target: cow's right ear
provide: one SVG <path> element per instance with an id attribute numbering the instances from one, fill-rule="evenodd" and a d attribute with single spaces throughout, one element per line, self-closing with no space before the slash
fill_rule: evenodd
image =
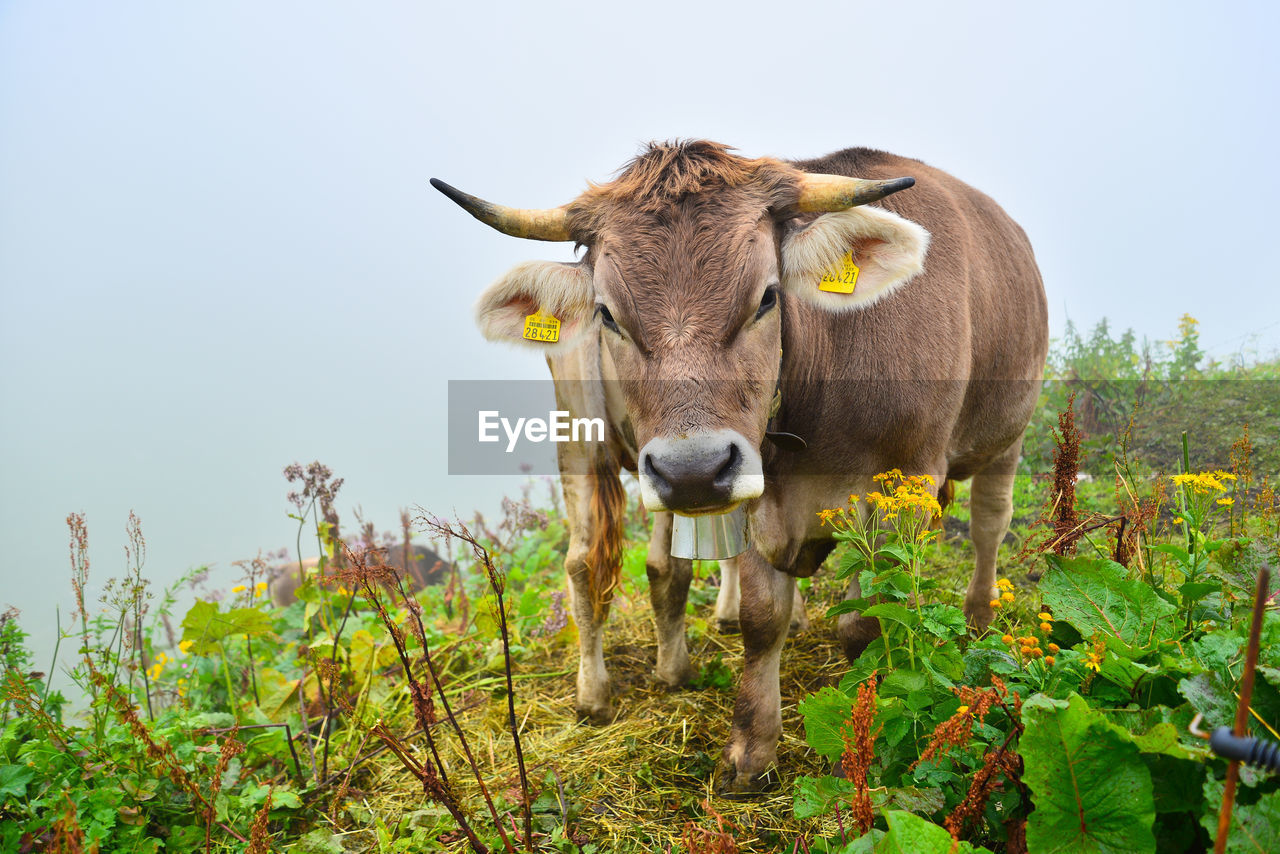
<path id="1" fill-rule="evenodd" d="M 528 261 L 509 271 L 486 289 L 476 304 L 476 319 L 482 334 L 489 340 L 523 344 L 548 352 L 571 347 L 590 327 L 594 314 L 594 297 L 590 273 L 584 265 L 542 261 Z"/>

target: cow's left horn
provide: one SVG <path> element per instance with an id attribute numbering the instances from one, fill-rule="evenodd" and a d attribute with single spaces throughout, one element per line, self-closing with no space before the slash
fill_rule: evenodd
<path id="1" fill-rule="evenodd" d="M 886 180 L 868 180 L 821 173 L 805 173 L 801 178 L 798 198 L 793 207 L 796 213 L 833 212 L 877 201 L 893 193 L 913 187 L 915 178 L 908 177 Z"/>
<path id="2" fill-rule="evenodd" d="M 430 184 L 483 223 L 506 234 L 522 238 L 549 241 L 569 241 L 573 239 L 568 231 L 566 207 L 550 209 L 516 209 L 493 204 L 477 197 L 467 194 L 436 178 L 431 178 Z"/>

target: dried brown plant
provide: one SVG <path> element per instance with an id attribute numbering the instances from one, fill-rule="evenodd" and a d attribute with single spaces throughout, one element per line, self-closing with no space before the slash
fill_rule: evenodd
<path id="1" fill-rule="evenodd" d="M 735 837 L 741 834 L 741 829 L 714 809 L 707 799 L 702 802 L 703 809 L 716 821 L 716 828 L 701 827 L 691 822 L 685 822 L 682 834 L 683 851 L 693 854 L 738 854 L 739 848 Z"/>
<path id="2" fill-rule="evenodd" d="M 273 787 L 268 789 L 267 795 L 261 807 L 255 815 L 251 828 L 249 844 L 245 854 L 270 854 L 269 813 L 272 805 Z"/>
<path id="3" fill-rule="evenodd" d="M 849 718 L 841 731 L 844 749 L 841 759 L 841 767 L 845 777 L 855 785 L 851 798 L 851 811 L 853 820 L 862 834 L 869 832 L 874 822 L 874 814 L 869 793 L 868 772 L 874 757 L 874 742 L 880 730 L 873 732 L 872 728 L 876 715 L 877 684 L 874 674 L 859 685 L 857 694 Z"/>
<path id="4" fill-rule="evenodd" d="M 66 799 L 66 809 L 62 816 L 52 824 L 53 835 L 48 850 L 52 854 L 85 854 L 84 841 L 84 830 L 79 826 L 76 808 L 69 796 L 63 795 Z M 97 852 L 96 844 L 91 851 Z"/>
<path id="5" fill-rule="evenodd" d="M 988 710 L 998 704 L 1010 720 L 1011 727 L 1003 742 L 997 747 L 984 753 L 983 763 L 973 776 L 967 795 L 946 818 L 943 824 L 955 840 L 959 841 L 966 827 L 981 820 L 987 801 L 1001 778 L 1021 788 L 1022 759 L 1016 752 L 1008 748 L 1023 732 L 1020 715 L 1021 699 L 1017 694 L 1009 691 L 999 677 L 992 675 L 992 689 L 985 689 L 983 702 Z"/>
<path id="6" fill-rule="evenodd" d="M 1076 427 L 1074 410 L 1075 396 L 1074 391 L 1068 400 L 1067 407 L 1059 415 L 1058 421 L 1057 442 L 1054 455 L 1054 480 L 1051 495 L 1052 505 L 1053 551 L 1060 555 L 1074 553 L 1076 541 L 1082 536 L 1079 516 L 1076 506 L 1075 488 L 1079 471 L 1081 434 Z"/>
<path id="7" fill-rule="evenodd" d="M 1252 466 L 1252 456 L 1253 448 L 1249 432 L 1249 426 L 1247 422 L 1243 426 L 1242 436 L 1230 447 L 1230 460 L 1232 473 L 1236 475 L 1234 490 L 1239 499 L 1230 506 L 1230 525 L 1232 534 L 1243 533 L 1246 520 L 1248 505 L 1244 499 L 1248 494 L 1254 478 Z"/>

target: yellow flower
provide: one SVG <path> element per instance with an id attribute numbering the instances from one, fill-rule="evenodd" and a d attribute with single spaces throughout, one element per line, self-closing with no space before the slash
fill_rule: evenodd
<path id="1" fill-rule="evenodd" d="M 998 609 L 1002 607 L 1002 602 L 998 599 L 992 599 L 989 605 L 993 608 Z"/>
<path id="2" fill-rule="evenodd" d="M 1050 632 L 1052 629 L 1052 624 L 1048 622 L 1042 622 L 1040 625 L 1041 630 L 1045 632 Z"/>
<path id="3" fill-rule="evenodd" d="M 996 586 L 1003 591 L 1008 591 L 1013 589 L 1014 585 L 1008 578 L 1001 578 L 996 581 Z"/>
<path id="4" fill-rule="evenodd" d="M 258 581 L 254 588 L 258 590 L 265 591 L 268 586 L 267 582 L 263 581 Z"/>
<path id="5" fill-rule="evenodd" d="M 1060 647 L 1054 643 L 1049 643 L 1047 646 L 1049 652 L 1055 654 L 1060 651 Z"/>
<path id="6" fill-rule="evenodd" d="M 964 714 L 968 712 L 970 707 L 967 705 L 961 705 L 957 710 L 956 714 Z"/>
<path id="7" fill-rule="evenodd" d="M 1015 642 L 1015 638 L 1009 634 L 1005 634 L 1001 639 L 1003 643 L 1007 645 L 1011 645 Z"/>
<path id="8" fill-rule="evenodd" d="M 1171 479 L 1177 485 L 1191 488 L 1194 492 L 1202 494 L 1213 492 L 1222 492 L 1227 491 L 1223 481 L 1232 481 L 1237 478 L 1234 474 L 1222 471 L 1193 473 L 1173 475 Z"/>
<path id="9" fill-rule="evenodd" d="M 1053 621 L 1053 615 L 1047 612 L 1041 612 L 1038 614 L 1038 618 L 1043 621 Z"/>
<path id="10" fill-rule="evenodd" d="M 184 640 L 179 642 L 178 646 L 180 650 L 184 654 L 188 652 L 193 645 L 193 641 L 188 640 Z"/>
<path id="11" fill-rule="evenodd" d="M 835 509 L 825 509 L 818 511 L 817 515 L 820 517 L 822 527 L 832 522 L 836 514 Z"/>
<path id="12" fill-rule="evenodd" d="M 247 589 L 244 585 L 237 585 L 232 588 L 230 592 L 234 594 L 234 593 L 238 593 L 243 592 Z"/>
<path id="13" fill-rule="evenodd" d="M 1235 499 L 1228 497 L 1225 497 L 1217 499 L 1216 503 L 1220 505 L 1229 507 L 1233 505 Z"/>
<path id="14" fill-rule="evenodd" d="M 1016 597 L 1011 591 L 1006 591 L 1001 594 L 1000 598 L 1006 602 L 1010 602 L 1014 601 Z"/>
<path id="15" fill-rule="evenodd" d="M 1103 660 L 1101 655 L 1094 651 L 1090 651 L 1086 656 L 1085 667 L 1096 672 L 1100 672 L 1100 666 Z"/>
<path id="16" fill-rule="evenodd" d="M 1184 519 L 1179 516 L 1173 518 L 1174 524 L 1180 525 L 1184 523 Z"/>
<path id="17" fill-rule="evenodd" d="M 1055 658 L 1051 655 L 1047 655 L 1044 659 L 1045 664 L 1051 666 L 1055 663 Z"/>

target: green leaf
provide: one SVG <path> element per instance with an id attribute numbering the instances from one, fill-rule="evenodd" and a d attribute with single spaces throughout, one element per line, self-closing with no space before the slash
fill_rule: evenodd
<path id="1" fill-rule="evenodd" d="M 906 607 L 895 603 L 879 603 L 863 611 L 863 616 L 879 618 L 882 622 L 886 621 L 898 623 L 910 629 L 918 625 L 918 617 Z"/>
<path id="2" fill-rule="evenodd" d="M 967 623 L 963 613 L 959 608 L 941 603 L 929 603 L 919 609 L 920 624 L 926 631 L 943 640 L 948 640 L 966 635 L 968 631 Z"/>
<path id="3" fill-rule="evenodd" d="M 846 694 L 832 687 L 825 687 L 806 698 L 797 706 L 803 717 L 806 740 L 815 751 L 826 758 L 833 759 L 843 752 L 845 744 L 839 732 L 850 716 L 854 700 Z"/>
<path id="4" fill-rule="evenodd" d="M 1246 805 L 1236 802 L 1233 807 L 1226 848 L 1227 854 L 1266 854 L 1280 850 L 1280 791 L 1274 791 L 1262 796 L 1255 804 Z M 1201 823 L 1213 838 L 1217 832 L 1218 808 L 1222 804 L 1224 784 L 1210 776 L 1204 785 L 1204 791 L 1207 810 L 1202 814 Z"/>
<path id="5" fill-rule="evenodd" d="M 1038 694 L 1024 703 L 1022 715 L 1026 729 L 1019 748 L 1026 765 L 1024 780 L 1032 790 L 1035 807 L 1027 823 L 1028 848 L 1041 854 L 1060 852 L 1155 852 L 1155 840 L 1152 830 L 1155 815 L 1151 777 L 1137 747 L 1120 728 L 1110 724 L 1103 715 L 1089 708 L 1084 699 L 1074 693 L 1066 702 Z"/>
<path id="6" fill-rule="evenodd" d="M 1231 724 L 1234 720 L 1237 703 L 1231 689 L 1217 672 L 1205 672 L 1179 681 L 1178 691 L 1192 706 L 1196 711 L 1204 716 L 1208 727 Z"/>
<path id="7" fill-rule="evenodd" d="M 35 769 L 21 765 L 5 765 L 0 767 L 0 798 L 10 797 L 21 798 L 26 797 L 26 787 L 35 777 Z"/>
<path id="8" fill-rule="evenodd" d="M 1190 601 L 1194 601 L 1204 597 L 1210 593 L 1222 591 L 1222 584 L 1218 582 L 1188 582 L 1181 585 L 1178 590 L 1181 596 Z"/>
<path id="9" fill-rule="evenodd" d="M 1172 637 L 1177 629 L 1170 617 L 1177 609 L 1158 597 L 1149 586 L 1129 578 L 1124 567 L 1112 561 L 1087 558 L 1069 559 L 1049 554 L 1050 569 L 1041 580 L 1039 586 L 1045 602 L 1051 607 L 1056 618 L 1067 622 L 1085 637 L 1100 635 L 1118 640 L 1127 648 L 1148 649 L 1160 640 Z"/>
<path id="10" fill-rule="evenodd" d="M 796 819 L 804 819 L 825 814 L 830 811 L 835 803 L 844 801 L 854 790 L 854 785 L 851 781 L 828 775 L 819 778 L 800 776 L 794 781 L 793 808 Z"/>
<path id="11" fill-rule="evenodd" d="M 856 599 L 843 600 L 831 606 L 826 613 L 826 618 L 831 618 L 846 613 L 858 612 L 872 604 L 872 600 L 865 598 L 858 598 Z"/>
<path id="12" fill-rule="evenodd" d="M 873 849 L 876 854 L 950 854 L 953 850 L 962 854 L 975 854 L 990 851 L 985 848 L 979 848 L 962 841 L 953 849 L 953 839 L 945 829 L 909 812 L 897 810 L 885 811 L 888 830 Z"/>
<path id="13" fill-rule="evenodd" d="M 230 636 L 239 635 L 255 636 L 270 632 L 271 628 L 269 616 L 256 608 L 238 608 L 222 614 L 217 603 L 196 601 L 182 621 L 183 631 L 182 640 L 192 642 L 191 651 L 199 655 L 208 655 L 218 651 L 218 642 Z"/>
<path id="14" fill-rule="evenodd" d="M 1202 753 L 1198 753 L 1181 744 L 1179 737 L 1179 730 L 1172 723 L 1164 722 L 1157 724 L 1144 734 L 1131 736 L 1133 742 L 1142 753 L 1153 754 L 1163 754 L 1175 758 L 1192 760 L 1206 758 Z"/>
<path id="15" fill-rule="evenodd" d="M 343 846 L 340 836 L 322 829 L 314 829 L 301 838 L 288 850 L 297 854 L 346 854 L 347 849 Z"/>

